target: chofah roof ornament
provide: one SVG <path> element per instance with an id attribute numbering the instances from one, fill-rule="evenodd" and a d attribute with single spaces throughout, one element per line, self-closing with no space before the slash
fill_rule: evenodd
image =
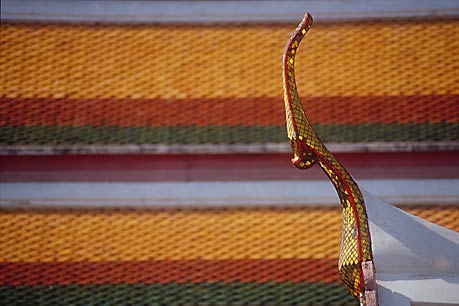
<path id="1" fill-rule="evenodd" d="M 312 25 L 313 19 L 309 13 L 304 18 L 293 33 L 287 44 L 283 57 L 284 103 L 285 101 L 287 132 L 294 155 L 292 162 L 298 169 L 307 169 L 318 163 L 331 180 L 337 191 L 343 208 L 343 232 L 339 262 L 339 270 L 343 280 L 352 295 L 360 300 L 362 305 L 375 305 L 376 297 L 371 245 L 368 223 L 364 200 L 361 191 L 351 176 L 335 158 L 320 140 L 310 124 L 303 110 L 296 86 L 294 68 L 294 60 L 301 41 Z"/>
<path id="2" fill-rule="evenodd" d="M 440 298 L 447 302 L 459 303 L 457 296 L 459 288 L 459 234 L 406 213 L 376 198 L 369 193 L 361 190 L 354 179 L 324 145 L 310 124 L 301 104 L 296 86 L 294 69 L 295 59 L 300 43 L 314 21 L 308 12 L 288 40 L 283 57 L 283 80 L 287 133 L 294 156 L 292 162 L 298 169 L 307 169 L 318 164 L 329 178 L 337 191 L 343 211 L 342 239 L 340 248 L 339 269 L 343 281 L 351 293 L 362 305 L 369 306 L 410 305 L 411 301 L 430 302 L 438 303 Z M 425 292 L 433 287 L 422 278 L 427 275 L 435 280 L 450 279 L 449 287 L 444 285 L 432 294 L 425 296 Z M 377 294 L 377 284 L 389 289 Z M 410 284 L 414 284 L 415 290 L 408 290 Z M 398 291 L 402 294 L 392 294 Z"/>

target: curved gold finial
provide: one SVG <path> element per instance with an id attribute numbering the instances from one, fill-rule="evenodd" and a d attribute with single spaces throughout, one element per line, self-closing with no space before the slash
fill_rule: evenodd
<path id="1" fill-rule="evenodd" d="M 313 20 L 311 15 L 307 13 L 292 35 L 287 44 L 283 56 L 283 70 L 284 92 L 284 98 L 286 114 L 286 121 L 288 137 L 294 154 L 292 161 L 295 166 L 299 168 L 304 169 L 311 167 L 317 162 L 317 158 L 311 150 L 304 150 L 303 143 L 318 138 L 312 128 L 308 129 L 310 125 L 302 108 L 298 93 L 296 88 L 296 84 L 294 70 L 294 63 L 296 54 L 301 41 L 312 25 Z"/>
<path id="2" fill-rule="evenodd" d="M 296 85 L 294 69 L 295 58 L 301 41 L 312 25 L 313 19 L 308 12 L 296 29 L 287 43 L 283 56 L 283 82 L 287 132 L 294 156 L 292 162 L 298 169 L 306 169 L 318 164 L 328 176 L 337 191 L 343 210 L 343 230 L 340 250 L 339 269 L 343 280 L 352 295 L 360 300 L 361 305 L 377 305 L 374 278 L 371 244 L 367 217 L 364 200 L 361 190 L 351 176 L 335 158 L 322 142 L 308 121 L 300 101 Z"/>

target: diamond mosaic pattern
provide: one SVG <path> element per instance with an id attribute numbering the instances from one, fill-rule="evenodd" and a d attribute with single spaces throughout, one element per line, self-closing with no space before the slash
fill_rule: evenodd
<path id="1" fill-rule="evenodd" d="M 279 64 L 285 41 L 290 35 L 293 26 L 287 23 L 247 24 L 135 24 L 19 23 L 2 22 L 0 40 L 0 145 L 22 146 L 26 145 L 139 144 L 252 144 L 285 142 L 285 116 L 282 106 L 282 86 Z M 308 37 L 308 49 L 297 57 L 297 84 L 303 101 L 307 103 L 308 118 L 325 143 L 455 141 L 459 140 L 459 75 L 456 70 L 459 59 L 459 19 L 425 19 L 413 18 L 404 20 L 381 20 L 316 24 Z M 173 37 L 187 37 L 185 42 Z M 288 73 L 292 77 L 291 63 Z"/>
<path id="2" fill-rule="evenodd" d="M 317 136 L 309 122 L 303 110 L 296 87 L 294 68 L 294 59 L 300 42 L 313 23 L 311 17 L 308 13 L 294 32 L 286 47 L 283 60 L 284 66 L 283 76 L 284 80 L 284 98 L 286 113 L 288 136 L 294 152 L 293 162 L 298 168 L 303 169 L 312 166 L 317 158 L 321 167 L 330 179 L 338 193 L 343 209 L 343 226 L 341 248 L 339 260 L 339 268 L 343 281 L 347 286 L 350 292 L 354 297 L 359 298 L 362 305 L 367 303 L 359 296 L 364 296 L 365 288 L 360 263 L 372 260 L 371 245 L 368 224 L 363 197 L 357 185 L 350 175 L 344 168 L 333 156 L 323 144 Z"/>

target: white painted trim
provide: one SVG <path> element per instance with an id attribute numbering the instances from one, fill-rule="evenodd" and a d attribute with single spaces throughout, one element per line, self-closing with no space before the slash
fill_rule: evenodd
<path id="1" fill-rule="evenodd" d="M 291 149 L 288 143 L 243 144 L 221 144 L 215 145 L 211 144 L 193 145 L 167 145 L 163 144 L 153 145 L 139 145 L 135 144 L 123 145 L 34 145 L 12 146 L 0 146 L 0 155 L 49 155 L 72 154 L 217 154 L 240 153 L 290 153 Z M 409 152 L 432 151 L 459 151 L 459 142 L 385 142 L 363 143 L 327 143 L 327 148 L 335 153 L 360 152 Z"/>
<path id="2" fill-rule="evenodd" d="M 379 275 L 380 280 L 377 280 L 378 288 L 378 296 L 379 306 L 459 306 L 459 277 L 446 277 L 448 276 L 434 278 L 426 276 L 400 275 Z"/>
<path id="3" fill-rule="evenodd" d="M 339 206 L 337 194 L 328 180 L 318 180 L 316 181 L 243 181 L 201 182 L 114 182 L 106 183 L 94 182 L 4 183 L 0 183 L 0 206 L 18 205 L 31 206 L 108 206 L 181 207 L 268 206 Z M 359 185 L 385 200 L 394 204 L 406 205 L 413 204 L 430 204 L 459 205 L 459 179 L 429 179 L 427 180 L 360 180 Z"/>
<path id="4" fill-rule="evenodd" d="M 362 190 L 365 200 L 370 232 L 374 266 L 376 273 L 379 306 L 409 306 L 413 303 L 427 303 L 431 305 L 459 305 L 459 233 L 417 217 L 395 207 L 375 197 L 369 192 Z"/>
<path id="5" fill-rule="evenodd" d="M 459 245 L 459 233 L 422 219 L 397 208 L 375 197 L 370 193 L 363 190 L 368 218 L 372 244 L 374 266 L 377 274 L 406 275 L 411 275 L 435 277 L 444 276 L 455 276 L 459 283 Z"/>
<path id="6" fill-rule="evenodd" d="M 143 1 L 97 0 L 92 1 L 76 0 L 72 1 L 52 0 L 2 0 L 2 20 L 40 21 L 53 22 L 142 22 L 167 23 L 184 22 L 188 23 L 217 22 L 295 22 L 301 19 L 306 11 L 310 11 L 317 21 L 354 20 L 381 18 L 459 16 L 459 2 L 452 0 L 371 0 L 367 1 L 355 0 L 320 0 L 298 1 L 287 0 L 283 1 L 250 0 L 242 1 L 233 0 L 195 1 Z"/>

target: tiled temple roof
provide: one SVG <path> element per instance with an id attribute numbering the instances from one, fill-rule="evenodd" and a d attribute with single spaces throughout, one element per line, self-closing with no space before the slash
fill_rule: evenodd
<path id="1" fill-rule="evenodd" d="M 39 301 L 43 305 L 69 304 L 100 305 L 311 305 L 357 305 L 342 284 L 336 268 L 341 230 L 341 208 L 304 208 L 298 209 L 219 209 L 185 210 L 138 210 L 128 209 L 96 210 L 10 210 L 0 214 L 0 242 L 2 249 L 0 256 L 0 268 L 4 277 L 0 279 L 0 296 L 6 305 L 35 303 Z M 454 230 L 459 231 L 459 207 L 415 206 L 405 209 L 411 213 Z"/>
<path id="2" fill-rule="evenodd" d="M 69 153 L 67 146 L 87 145 L 95 155 L 103 145 L 112 145 L 116 152 L 125 144 L 169 146 L 239 144 L 244 145 L 287 144 L 281 74 L 281 56 L 285 43 L 296 23 L 249 24 L 139 25 L 20 23 L 1 23 L 0 74 L 0 149 L 15 146 L 26 152 L 38 145 L 58 147 L 62 155 Z M 337 207 L 181 209 L 27 209 L 7 208 L 0 211 L 0 298 L 5 304 L 82 305 L 357 305 L 339 279 L 337 265 L 341 226 L 341 208 Z M 380 21 L 319 23 L 313 27 L 297 59 L 297 82 L 306 111 L 323 141 L 341 144 L 382 143 L 450 143 L 459 140 L 459 51 L 459 21 L 452 19 L 386 20 Z M 214 177 L 222 178 L 222 157 L 195 161 L 170 160 L 133 156 L 129 165 L 118 155 L 105 165 L 98 157 L 88 164 L 88 156 L 54 156 L 44 159 L 15 156 L 3 159 L 3 180 L 100 180 L 105 182 L 122 173 L 117 179 L 132 179 L 126 168 L 148 174 L 147 179 L 166 180 L 174 165 L 209 164 Z M 411 206 L 408 211 L 428 220 L 458 231 L 459 210 L 457 206 Z M 196 173 L 178 172 L 183 180 L 208 178 L 197 169 Z M 266 156 L 254 166 L 261 168 L 279 162 Z M 233 160 L 226 167 L 226 174 L 247 165 Z M 455 164 L 439 170 L 443 176 L 457 168 Z M 383 166 L 393 163 L 390 156 L 378 161 Z M 47 176 L 33 170 L 41 167 L 52 174 Z M 357 159 L 358 164 L 373 165 L 366 159 Z M 424 171 L 417 162 L 409 167 Z"/>
<path id="3" fill-rule="evenodd" d="M 286 142 L 282 96 L 280 60 L 284 44 L 293 26 L 285 24 L 125 25 L 94 25 L 30 23 L 2 23 L 1 45 L 0 130 L 0 145 L 159 144 L 251 144 Z M 459 21 L 454 19 L 436 20 L 415 19 L 336 23 L 319 23 L 313 27 L 304 48 L 298 56 L 297 81 L 306 112 L 324 142 L 338 143 L 429 141 L 457 141 L 459 137 L 459 77 L 457 73 L 459 58 Z"/>

